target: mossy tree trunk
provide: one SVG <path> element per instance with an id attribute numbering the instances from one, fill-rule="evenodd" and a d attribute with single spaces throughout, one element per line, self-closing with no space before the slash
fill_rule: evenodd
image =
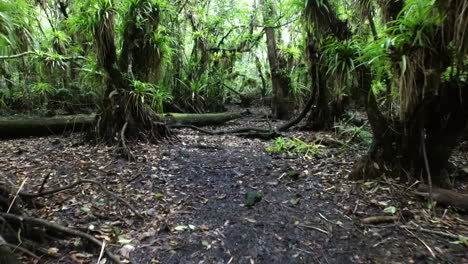
<path id="1" fill-rule="evenodd" d="M 468 41 L 459 39 L 458 25 L 468 19 L 463 11 L 468 5 L 463 0 L 449 1 L 442 1 L 449 5 L 434 5 L 435 11 L 446 12 L 445 24 L 432 26 L 430 44 L 418 46 L 414 44 L 401 49 L 400 53 L 391 50 L 390 55 L 396 76 L 400 75 L 400 81 L 397 87 L 400 93 L 400 118 L 393 119 L 381 112 L 371 86 L 373 77 L 368 65 L 361 65 L 357 68 L 360 96 L 364 102 L 374 138 L 373 143 L 368 153 L 361 161 L 357 162 L 351 175 L 353 179 L 372 178 L 385 174 L 399 177 L 403 180 L 408 178 L 421 180 L 438 185 L 447 185 L 447 161 L 462 135 L 468 119 L 468 104 L 466 100 L 468 93 L 468 84 L 455 77 L 444 81 L 442 76 L 449 66 L 456 68 L 460 67 L 453 58 L 454 53 L 446 47 L 452 41 L 459 55 L 466 58 L 468 51 Z M 315 1 L 308 1 L 309 14 L 316 27 L 324 33 L 328 32 L 340 40 L 349 39 L 351 35 L 337 17 L 331 5 L 324 1 L 324 5 L 317 6 Z M 395 0 L 386 2 L 382 7 L 386 21 L 394 20 L 403 8 L 403 1 Z M 405 70 L 401 69 L 401 57 L 406 55 Z"/>
<path id="2" fill-rule="evenodd" d="M 320 56 L 319 52 L 319 48 L 317 43 L 312 35 L 308 32 L 307 45 L 307 56 L 309 63 L 310 68 L 309 70 L 313 85 L 312 96 L 314 103 L 316 107 L 312 109 L 307 121 L 306 128 L 313 130 L 321 130 L 330 128 L 333 124 L 333 119 L 330 113 L 330 109 L 328 103 L 328 91 L 324 73 L 320 66 L 319 61 Z"/>
<path id="3" fill-rule="evenodd" d="M 104 69 L 107 75 L 107 85 L 103 101 L 100 106 L 97 119 L 97 131 L 98 137 L 106 142 L 119 142 L 128 154 L 125 139 L 138 140 L 143 139 L 154 142 L 169 135 L 169 130 L 159 119 L 157 115 L 133 90 L 132 83 L 128 78 L 132 77 L 144 82 L 149 80 L 153 70 L 157 69 L 161 62 L 160 55 L 147 38 L 146 30 L 155 30 L 159 25 L 159 7 L 145 8 L 145 5 L 151 5 L 150 1 L 140 0 L 134 3 L 124 20 L 123 45 L 120 58 L 118 58 L 115 44 L 114 15 L 112 11 L 102 12 L 101 21 L 95 29 L 95 33 L 97 53 L 100 66 Z M 146 16 L 145 25 L 137 25 L 136 16 Z"/>

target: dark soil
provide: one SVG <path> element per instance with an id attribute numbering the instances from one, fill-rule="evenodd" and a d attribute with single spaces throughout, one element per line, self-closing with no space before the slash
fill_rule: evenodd
<path id="1" fill-rule="evenodd" d="M 27 177 L 26 191 L 36 192 L 46 175 L 51 175 L 46 189 L 65 185 L 79 178 L 97 179 L 106 184 L 108 188 L 134 205 L 147 218 L 140 220 L 125 207 L 105 195 L 96 187 L 85 185 L 41 199 L 39 204 L 25 208 L 26 213 L 88 232 L 100 239 L 109 241 L 108 249 L 136 263 L 468 263 L 468 245 L 453 244 L 454 239 L 427 230 L 468 236 L 468 216 L 452 209 L 438 208 L 431 214 L 424 201 L 410 194 L 412 189 L 386 179 L 372 182 L 351 182 L 347 180 L 352 164 L 366 151 L 357 147 L 350 149 L 328 146 L 321 149 L 321 153 L 307 156 L 290 153 L 271 153 L 266 151 L 271 142 L 228 136 L 207 136 L 188 130 L 179 130 L 179 141 L 158 146 L 143 144 L 134 145 L 134 154 L 140 159 L 134 163 L 116 158 L 117 150 L 111 147 L 90 145 L 83 142 L 81 135 L 15 140 L 0 142 L 0 170 L 18 185 Z M 100 248 L 86 246 L 76 238 L 46 237 L 40 245 L 43 253 L 38 263 L 83 263 L 96 263 Z M 399 221 L 373 225 L 363 225 L 362 218 L 385 215 L 384 208 L 395 207 Z M 295 131 L 286 134 L 310 143 L 314 138 L 339 137 L 332 133 L 315 134 Z M 231 123 L 231 126 L 258 124 L 258 116 Z M 247 207 L 246 193 L 259 193 L 261 200 Z M 23 255 L 23 263 L 36 263 Z M 458 155 L 458 162 L 466 164 L 463 155 Z M 58 252 L 49 251 L 57 247 Z"/>

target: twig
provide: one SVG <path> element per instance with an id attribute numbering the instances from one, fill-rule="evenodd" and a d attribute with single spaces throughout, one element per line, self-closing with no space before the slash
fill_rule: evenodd
<path id="1" fill-rule="evenodd" d="M 66 234 L 76 236 L 87 240 L 91 242 L 100 247 L 102 246 L 102 243 L 93 236 L 77 230 L 73 229 L 54 223 L 42 219 L 26 216 L 21 216 L 12 214 L 4 213 L 0 213 L 0 216 L 6 219 L 15 221 L 28 223 L 56 230 Z M 106 255 L 114 262 L 120 264 L 122 263 L 119 258 L 110 252 L 109 250 L 105 249 Z"/>
<path id="2" fill-rule="evenodd" d="M 422 244 L 423 244 L 430 253 L 433 258 L 436 259 L 437 257 L 433 251 L 422 239 L 415 235 L 415 234 L 405 227 L 402 228 L 404 229 L 420 242 Z"/>
<path id="3" fill-rule="evenodd" d="M 416 230 L 422 231 L 424 232 L 438 235 L 453 239 L 458 239 L 460 238 L 456 235 L 448 232 L 445 232 L 437 230 L 432 230 L 424 228 L 420 226 L 413 222 L 411 222 L 415 227 Z"/>
<path id="4" fill-rule="evenodd" d="M 97 264 L 99 264 L 100 263 L 103 256 L 106 244 L 106 242 L 107 241 L 103 240 L 101 249 L 99 257 L 96 263 Z"/>
<path id="5" fill-rule="evenodd" d="M 18 189 L 7 211 L 5 212 L 8 213 L 9 213 L 15 202 L 17 198 L 20 193 L 21 189 L 25 186 L 24 185 L 26 182 L 28 178 L 25 178 Z"/>
<path id="6" fill-rule="evenodd" d="M 51 174 L 50 173 L 45 176 L 43 181 L 40 187 L 39 192 L 40 193 L 42 193 L 44 189 L 44 187 L 50 177 Z"/>
<path id="7" fill-rule="evenodd" d="M 327 231 L 320 228 L 308 225 L 300 224 L 301 223 L 297 224 L 296 225 L 296 226 L 305 228 L 312 229 L 318 231 L 327 235 L 329 235 L 331 234 Z"/>
<path id="8" fill-rule="evenodd" d="M 69 185 L 57 188 L 46 192 L 35 194 L 24 193 L 20 193 L 20 195 L 25 197 L 34 198 L 45 196 L 57 193 L 66 190 L 74 188 L 76 186 L 86 183 L 88 183 L 96 185 L 101 188 L 101 190 L 107 194 L 109 196 L 119 201 L 129 208 L 134 214 L 143 219 L 144 217 L 131 205 L 126 201 L 120 197 L 108 190 L 103 184 L 93 180 L 85 179 L 81 179 Z"/>
<path id="9" fill-rule="evenodd" d="M 424 134 L 424 130 L 421 130 L 421 142 L 423 155 L 425 166 L 427 172 L 427 176 L 429 191 L 429 200 L 431 208 L 431 210 L 432 212 L 434 199 L 433 197 L 432 178 L 427 155 L 425 141 Z"/>
<path id="10" fill-rule="evenodd" d="M 339 227 L 339 225 L 329 220 L 324 216 L 320 213 L 318 213 L 321 218 L 325 220 L 325 221 L 330 223 L 331 224 L 338 225 Z"/>

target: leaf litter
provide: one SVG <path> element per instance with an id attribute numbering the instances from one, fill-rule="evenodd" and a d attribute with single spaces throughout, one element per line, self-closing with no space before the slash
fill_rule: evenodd
<path id="1" fill-rule="evenodd" d="M 90 234 L 102 241 L 106 241 L 106 247 L 127 262 L 136 263 L 440 263 L 468 263 L 468 219 L 466 213 L 437 206 L 435 211 L 429 210 L 424 201 L 413 195 L 408 187 L 389 179 L 358 182 L 347 181 L 353 162 L 366 151 L 357 147 L 345 150 L 337 146 L 321 147 L 321 154 L 308 157 L 295 153 L 271 153 L 266 151 L 272 142 L 229 136 L 208 136 L 189 130 L 178 130 L 178 141 L 154 145 L 139 142 L 133 148 L 137 160 L 133 162 L 116 158 L 114 147 L 90 145 L 82 140 L 83 135 L 59 136 L 3 141 L 0 145 L 3 155 L 0 161 L 0 170 L 18 186 L 28 178 L 23 190 L 35 194 L 43 184 L 44 191 L 67 185 L 84 178 L 100 182 L 108 189 L 132 205 L 145 219 L 140 219 L 133 211 L 92 184 L 85 184 L 36 200 L 36 204 L 25 207 L 25 212 L 29 215 L 46 219 Z M 96 263 L 101 249 L 86 244 L 78 238 L 54 236 L 54 240 L 47 237 L 39 245 L 40 263 Z M 284 136 L 311 143 L 318 138 L 336 138 L 335 133 L 291 131 Z M 232 122 L 231 127 L 259 123 L 255 116 Z M 461 153 L 453 159 L 466 167 L 466 160 Z M 24 263 L 38 263 L 25 255 L 20 257 Z"/>

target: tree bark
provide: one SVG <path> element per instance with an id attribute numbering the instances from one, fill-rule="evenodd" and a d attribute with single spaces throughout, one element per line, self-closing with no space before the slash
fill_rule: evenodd
<path id="1" fill-rule="evenodd" d="M 262 66 L 258 57 L 257 56 L 255 57 L 256 61 L 256 66 L 258 73 L 259 76 L 261 80 L 262 85 L 261 94 L 262 98 L 266 97 L 267 91 L 267 86 L 265 78 L 262 70 Z"/>

